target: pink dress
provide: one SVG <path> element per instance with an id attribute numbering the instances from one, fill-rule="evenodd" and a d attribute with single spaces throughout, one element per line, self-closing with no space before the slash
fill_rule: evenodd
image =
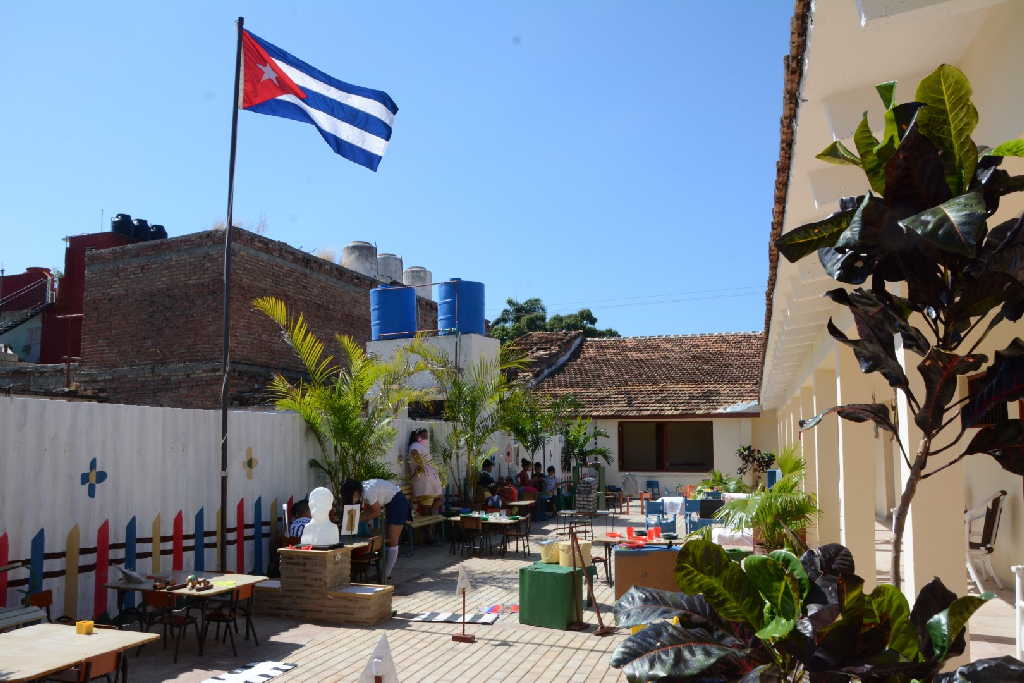
<path id="1" fill-rule="evenodd" d="M 413 498 L 419 502 L 428 503 L 423 499 L 428 498 L 432 499 L 441 496 L 443 492 L 441 481 L 437 470 L 432 461 L 427 445 L 419 442 L 415 442 L 409 446 L 409 458 L 413 469 L 412 486 Z"/>

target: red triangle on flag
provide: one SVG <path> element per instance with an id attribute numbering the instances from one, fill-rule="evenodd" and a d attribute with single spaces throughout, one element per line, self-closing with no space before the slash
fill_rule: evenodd
<path id="1" fill-rule="evenodd" d="M 243 81 L 242 108 L 248 108 L 285 94 L 292 94 L 303 99 L 307 98 L 305 92 L 291 80 L 257 41 L 247 31 L 243 31 L 242 54 Z"/>

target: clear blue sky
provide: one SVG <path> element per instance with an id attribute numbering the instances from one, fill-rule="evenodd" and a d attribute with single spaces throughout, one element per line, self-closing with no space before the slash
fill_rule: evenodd
<path id="1" fill-rule="evenodd" d="M 224 215 L 235 16 L 243 14 L 250 30 L 341 80 L 387 91 L 400 106 L 390 147 L 376 174 L 334 155 L 312 126 L 241 111 L 235 215 L 242 222 L 266 221 L 268 236 L 310 250 L 341 247 L 360 238 L 432 270 L 436 279 L 458 277 L 486 282 L 488 316 L 496 315 L 506 297 L 540 296 L 554 313 L 590 306 L 604 325 L 630 335 L 761 329 L 782 86 L 782 58 L 788 49 L 789 0 L 618 2 L 351 2 L 4 3 L 1 9 L 4 162 L 0 167 L 0 258 L 9 274 L 31 265 L 62 266 L 63 236 L 109 229 L 109 216 L 120 211 L 166 225 L 171 237 L 207 228 Z"/>

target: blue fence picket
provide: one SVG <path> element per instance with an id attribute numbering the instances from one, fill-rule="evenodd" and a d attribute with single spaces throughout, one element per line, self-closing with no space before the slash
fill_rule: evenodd
<path id="1" fill-rule="evenodd" d="M 204 516 L 204 509 L 201 507 L 197 512 L 195 516 L 194 565 L 195 571 L 203 571 L 205 568 L 205 539 Z"/>

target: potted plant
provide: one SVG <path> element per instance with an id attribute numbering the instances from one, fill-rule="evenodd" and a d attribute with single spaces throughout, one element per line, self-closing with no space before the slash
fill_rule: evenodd
<path id="1" fill-rule="evenodd" d="M 737 473 L 741 478 L 750 472 L 752 480 L 749 487 L 756 489 L 761 482 L 766 472 L 771 469 L 776 457 L 773 453 L 753 448 L 752 445 L 746 445 L 737 449 L 736 453 L 741 462 L 741 466 L 737 469 Z"/>
<path id="2" fill-rule="evenodd" d="M 770 489 L 762 486 L 748 496 L 727 501 L 716 513 L 716 517 L 734 531 L 752 530 L 755 550 L 762 552 L 785 548 L 800 551 L 806 548 L 806 529 L 813 523 L 818 513 L 815 495 L 803 491 L 803 482 L 806 465 L 804 460 L 798 453 L 795 447 L 788 447 L 777 457 L 777 464 L 783 473 L 781 479 Z"/>

